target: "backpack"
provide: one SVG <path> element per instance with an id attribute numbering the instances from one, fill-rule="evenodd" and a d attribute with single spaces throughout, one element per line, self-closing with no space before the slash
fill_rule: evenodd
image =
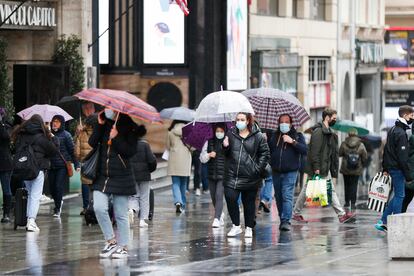
<path id="1" fill-rule="evenodd" d="M 347 168 L 351 170 L 353 170 L 357 169 L 359 165 L 360 157 L 358 153 L 356 152 L 352 152 L 348 153 L 346 157 L 347 157 Z"/>
<path id="2" fill-rule="evenodd" d="M 36 138 L 34 136 L 31 142 L 25 142 L 21 143 L 17 149 L 13 159 L 13 175 L 16 179 L 20 181 L 27 180 L 31 180 L 35 179 L 38 175 L 40 170 L 38 166 L 32 145 Z"/>

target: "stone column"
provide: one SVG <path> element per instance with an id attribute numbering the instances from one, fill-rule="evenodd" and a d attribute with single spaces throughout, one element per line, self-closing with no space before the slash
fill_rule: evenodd
<path id="1" fill-rule="evenodd" d="M 278 8 L 279 12 L 279 14 L 278 15 L 282 17 L 292 17 L 292 0 L 279 0 Z"/>
<path id="2" fill-rule="evenodd" d="M 326 16 L 325 17 L 326 21 L 331 21 L 336 22 L 337 20 L 337 11 L 338 5 L 337 0 L 326 0 L 325 12 Z"/>
<path id="3" fill-rule="evenodd" d="M 298 8 L 297 6 L 298 10 L 297 12 L 298 18 L 306 19 L 309 19 L 310 17 L 310 0 L 298 0 L 298 4 L 297 2 Z"/>

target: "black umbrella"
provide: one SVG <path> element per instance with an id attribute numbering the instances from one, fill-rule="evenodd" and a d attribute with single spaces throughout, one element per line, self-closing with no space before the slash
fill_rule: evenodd
<path id="1" fill-rule="evenodd" d="M 364 143 L 365 145 L 368 144 L 374 149 L 380 148 L 382 143 L 382 139 L 381 136 L 377 135 L 367 134 L 369 135 L 361 136 L 360 135 L 361 140 L 367 143 Z"/>
<path id="2" fill-rule="evenodd" d="M 81 105 L 87 101 L 81 100 L 77 97 L 73 96 L 66 96 L 62 98 L 55 104 L 65 110 L 68 113 L 74 118 L 78 118 L 79 119 L 81 117 L 82 113 Z M 95 106 L 95 110 L 98 111 L 102 109 L 101 105 L 94 104 Z"/>

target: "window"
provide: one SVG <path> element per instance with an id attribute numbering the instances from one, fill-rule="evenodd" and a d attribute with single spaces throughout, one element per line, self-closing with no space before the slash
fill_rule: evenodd
<path id="1" fill-rule="evenodd" d="M 257 13 L 261 15 L 265 15 L 276 16 L 278 15 L 278 7 L 279 1 L 277 0 L 257 0 Z"/>
<path id="2" fill-rule="evenodd" d="M 327 58 L 310 58 L 309 61 L 309 82 L 328 82 L 329 80 L 329 73 L 328 69 L 329 59 Z"/>
<path id="3" fill-rule="evenodd" d="M 99 63 L 102 64 L 108 64 L 109 62 L 109 30 L 107 30 L 109 27 L 109 0 L 103 0 L 99 2 L 99 10 L 98 14 L 99 20 L 99 28 L 98 26 L 99 32 L 98 30 L 100 36 L 104 31 L 106 33 L 102 35 L 99 40 Z"/>
<path id="4" fill-rule="evenodd" d="M 286 92 L 296 95 L 297 89 L 297 69 L 284 69 L 282 70 L 263 70 L 261 78 L 262 81 L 260 85 L 262 87 L 269 87 L 279 89 Z"/>
<path id="5" fill-rule="evenodd" d="M 298 17 L 297 10 L 297 4 L 298 0 L 292 0 L 292 17 L 296 18 Z"/>
<path id="6" fill-rule="evenodd" d="M 325 20 L 325 0 L 311 0 L 310 3 L 310 17 L 311 19 L 320 20 Z"/>

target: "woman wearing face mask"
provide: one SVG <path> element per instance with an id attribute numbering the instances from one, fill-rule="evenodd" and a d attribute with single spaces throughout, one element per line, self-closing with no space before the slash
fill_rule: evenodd
<path id="1" fill-rule="evenodd" d="M 223 204 L 223 196 L 224 190 L 223 185 L 223 181 L 225 162 L 225 158 L 222 146 L 223 140 L 225 136 L 225 124 L 215 124 L 214 129 L 215 137 L 207 141 L 204 145 L 202 151 L 200 155 L 200 160 L 203 164 L 207 163 L 208 169 L 208 183 L 210 191 L 211 198 L 215 209 L 215 213 L 213 222 L 212 227 L 217 228 L 224 225 Z"/>
<path id="2" fill-rule="evenodd" d="M 292 118 L 287 114 L 279 116 L 279 128 L 273 135 L 269 141 L 269 145 L 271 154 L 271 164 L 273 172 L 273 182 L 277 207 L 280 220 L 280 224 L 279 229 L 283 231 L 290 231 L 290 221 L 292 217 L 294 190 L 297 178 L 298 171 L 301 165 L 301 155 L 305 155 L 307 152 L 307 146 L 303 134 L 296 131 L 292 124 Z"/>
<path id="3" fill-rule="evenodd" d="M 262 184 L 264 171 L 269 160 L 269 149 L 266 140 L 262 134 L 254 124 L 254 120 L 252 115 L 247 113 L 239 113 L 236 118 L 236 127 L 230 131 L 223 141 L 223 148 L 226 158 L 226 163 L 224 177 L 224 191 L 229 214 L 232 220 L 233 226 L 227 236 L 232 237 L 239 235 L 242 231 L 240 224 L 240 217 L 238 199 L 241 193 L 245 222 L 245 238 L 251 238 L 253 235 L 253 229 L 255 225 L 255 219 L 256 207 L 255 203 L 258 190 Z"/>

